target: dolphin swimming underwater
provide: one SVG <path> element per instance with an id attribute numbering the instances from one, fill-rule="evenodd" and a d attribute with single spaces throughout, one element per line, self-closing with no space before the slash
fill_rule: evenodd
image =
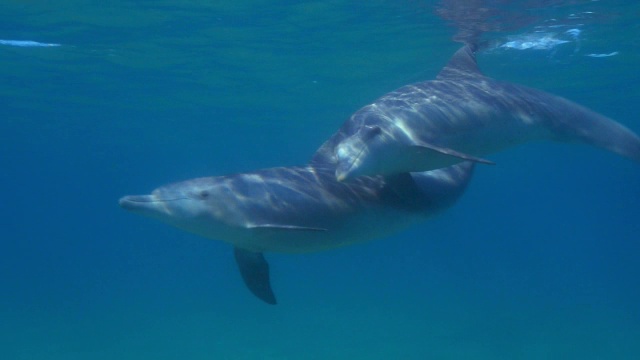
<path id="1" fill-rule="evenodd" d="M 474 165 L 470 162 L 464 162 L 453 166 L 428 172 L 399 174 L 394 176 L 360 177 L 350 182 L 338 182 L 335 178 L 335 167 L 329 165 L 316 167 L 280 167 L 233 175 L 199 178 L 176 183 L 156 189 L 149 195 L 125 196 L 118 202 L 124 209 L 159 220 L 189 232 L 211 239 L 221 240 L 233 244 L 235 258 L 243 280 L 251 292 L 266 303 L 275 304 L 276 300 L 270 285 L 268 264 L 262 252 L 302 253 L 325 250 L 387 236 L 448 208 L 462 195 L 471 177 Z"/>
<path id="2" fill-rule="evenodd" d="M 550 140 L 588 143 L 640 162 L 640 138 L 627 128 L 604 116 L 563 98 L 523 86 L 497 81 L 482 75 L 478 69 L 474 53 L 468 45 L 458 50 L 434 80 L 408 85 L 387 94 L 353 114 L 333 136 L 325 142 L 310 162 L 336 163 L 336 178 L 341 181 L 364 175 L 388 175 L 406 172 L 432 170 L 467 160 L 483 163 L 492 163 L 479 157 L 519 144 L 536 140 Z"/>

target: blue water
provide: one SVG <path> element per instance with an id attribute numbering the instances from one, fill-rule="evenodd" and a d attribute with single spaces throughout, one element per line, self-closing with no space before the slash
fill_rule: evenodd
<path id="1" fill-rule="evenodd" d="M 278 306 L 268 306 L 255 299 L 243 286 L 228 244 L 199 238 L 119 209 L 119 196 L 145 193 L 167 182 L 274 166 L 304 164 L 319 145 L 353 112 L 386 92 L 407 83 L 433 78 L 459 45 L 451 40 L 456 28 L 435 14 L 435 2 L 405 1 L 183 1 L 8 1 L 0 5 L 0 39 L 61 46 L 0 46 L 0 183 L 2 187 L 0 243 L 0 359 L 640 359 L 640 164 L 582 145 L 534 143 L 490 156 L 499 165 L 479 168 L 466 194 L 456 206 L 440 216 L 394 236 L 358 246 L 309 255 L 268 254 Z M 527 11 L 519 1 L 507 9 L 536 16 L 530 21 L 486 34 L 485 39 L 506 39 L 564 19 L 561 25 L 581 29 L 580 41 L 545 50 L 493 50 L 478 54 L 479 65 L 489 76 L 546 90 L 590 107 L 639 132 L 640 5 L 633 1 L 580 2 Z M 586 55 L 616 52 L 615 56 L 595 58 Z"/>

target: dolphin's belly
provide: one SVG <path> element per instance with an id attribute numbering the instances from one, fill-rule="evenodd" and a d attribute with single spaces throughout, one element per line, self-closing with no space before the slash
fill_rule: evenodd
<path id="1" fill-rule="evenodd" d="M 313 222 L 294 222 L 281 226 L 274 224 L 268 224 L 271 226 L 241 226 L 230 229 L 227 234 L 217 233 L 207 237 L 203 233 L 198 234 L 212 239 L 222 240 L 240 248 L 258 252 L 305 253 L 322 251 L 384 237 L 397 232 L 427 217 L 425 216 L 396 209 L 380 206 L 373 209 L 368 209 L 347 214 L 334 214 L 319 222 L 316 217 Z"/>

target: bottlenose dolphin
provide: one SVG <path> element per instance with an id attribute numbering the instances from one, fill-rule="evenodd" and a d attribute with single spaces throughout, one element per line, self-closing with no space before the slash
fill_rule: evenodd
<path id="1" fill-rule="evenodd" d="M 276 300 L 270 285 L 268 264 L 262 252 L 304 253 L 325 250 L 386 236 L 448 208 L 461 196 L 472 174 L 474 163 L 464 162 L 447 168 L 421 173 L 405 173 L 387 177 L 379 176 L 363 176 L 351 182 L 338 182 L 335 178 L 335 168 L 329 164 L 317 167 L 280 167 L 233 175 L 198 178 L 157 188 L 150 195 L 124 196 L 118 203 L 126 210 L 160 220 L 176 227 L 210 239 L 222 240 L 233 245 L 235 258 L 243 280 L 251 292 L 266 303 L 275 304 Z"/>
<path id="2" fill-rule="evenodd" d="M 468 45 L 457 51 L 435 80 L 405 86 L 387 94 L 353 114 L 343 125 L 316 153 L 311 163 L 336 163 L 336 178 L 341 181 L 363 175 L 388 175 L 413 171 L 426 171 L 451 165 L 464 160 L 486 163 L 492 163 L 479 157 L 522 143 L 535 140 L 551 140 L 588 143 L 640 162 L 640 138 L 627 128 L 604 116 L 563 98 L 522 86 L 494 80 L 481 74 L 477 66 L 474 53 Z"/>

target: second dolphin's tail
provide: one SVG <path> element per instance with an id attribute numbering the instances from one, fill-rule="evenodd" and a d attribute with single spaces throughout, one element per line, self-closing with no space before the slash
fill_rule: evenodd
<path id="1" fill-rule="evenodd" d="M 551 116 L 548 124 L 557 141 L 581 142 L 605 149 L 636 161 L 640 163 L 640 137 L 628 128 L 609 118 L 578 104 L 562 98 L 548 94 L 543 100 L 547 106 L 551 105 L 555 109 L 552 113 L 556 116 Z"/>

